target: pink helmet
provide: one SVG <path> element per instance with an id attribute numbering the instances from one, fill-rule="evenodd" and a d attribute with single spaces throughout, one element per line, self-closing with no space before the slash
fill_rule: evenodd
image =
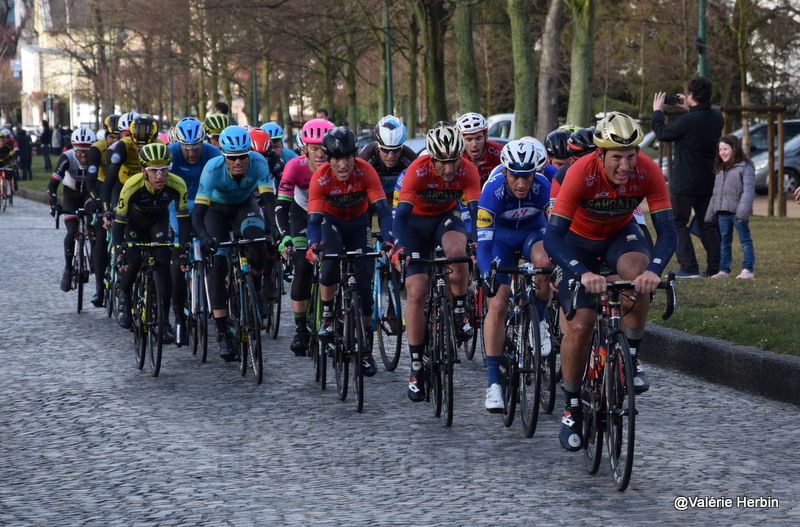
<path id="1" fill-rule="evenodd" d="M 335 124 L 328 120 L 316 118 L 309 121 L 304 124 L 301 130 L 301 138 L 305 144 L 322 144 L 322 139 L 326 132 L 336 127 Z"/>

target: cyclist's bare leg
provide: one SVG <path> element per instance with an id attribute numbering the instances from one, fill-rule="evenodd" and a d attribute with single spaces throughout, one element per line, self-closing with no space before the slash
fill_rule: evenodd
<path id="1" fill-rule="evenodd" d="M 571 321 L 567 321 L 563 309 L 560 315 L 560 322 L 563 333 L 563 338 L 560 349 L 561 355 L 563 379 L 566 383 L 580 384 L 588 358 L 589 350 L 589 343 L 595 323 L 595 309 L 583 308 L 577 310 L 574 317 Z"/>
<path id="2" fill-rule="evenodd" d="M 420 345 L 424 343 L 424 306 L 428 288 L 428 275 L 420 273 L 406 277 L 406 293 L 407 299 L 404 315 L 406 323 L 406 328 L 408 343 L 410 345 Z"/>
<path id="3" fill-rule="evenodd" d="M 622 306 L 622 312 L 624 315 L 621 321 L 622 325 L 633 330 L 640 330 L 644 328 L 646 323 L 650 303 L 649 294 L 639 294 L 629 291 L 623 299 Z M 622 280 L 627 280 L 632 281 L 639 277 L 649 263 L 647 255 L 637 252 L 629 252 L 623 254 L 617 263 L 617 272 Z M 634 296 L 636 300 L 635 304 L 628 300 L 626 296 Z"/>
<path id="4" fill-rule="evenodd" d="M 456 231 L 450 231 L 443 234 L 441 242 L 442 248 L 447 258 L 458 257 L 466 256 L 466 237 L 463 233 Z M 465 295 L 467 291 L 467 284 L 469 277 L 469 266 L 465 263 L 451 265 L 452 272 L 449 276 L 449 280 L 450 286 L 454 295 L 459 296 Z"/>

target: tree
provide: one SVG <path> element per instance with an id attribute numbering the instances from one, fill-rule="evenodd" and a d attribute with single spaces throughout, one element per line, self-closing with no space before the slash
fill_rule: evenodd
<path id="1" fill-rule="evenodd" d="M 454 37 L 458 86 L 459 113 L 476 112 L 480 111 L 480 86 L 478 79 L 473 42 L 473 0 L 458 0 L 456 4 L 454 18 Z"/>
<path id="2" fill-rule="evenodd" d="M 594 67 L 594 36 L 595 32 L 594 7 L 594 0 L 565 0 L 572 12 L 573 37 L 571 53 L 571 67 L 569 101 L 567 116 L 567 122 L 579 124 L 584 126 L 591 122 L 592 116 L 592 83 Z"/>
<path id="3" fill-rule="evenodd" d="M 530 37 L 531 30 L 529 0 L 508 0 L 507 9 L 511 27 L 512 52 L 514 60 L 514 108 L 516 135 L 520 137 L 534 134 L 536 107 L 536 86 L 534 69 L 533 52 Z"/>
<path id="4" fill-rule="evenodd" d="M 539 65 L 538 92 L 538 111 L 536 131 L 536 137 L 543 137 L 558 126 L 558 91 L 559 81 L 558 76 L 560 61 L 560 35 L 562 27 L 563 0 L 550 0 L 542 40 L 542 52 Z"/>
<path id="5" fill-rule="evenodd" d="M 438 121 L 449 119 L 446 100 L 444 60 L 444 39 L 448 21 L 452 13 L 452 7 L 445 7 L 445 2 L 441 0 L 417 0 L 414 5 L 417 18 L 423 38 L 424 58 L 423 67 L 428 127 Z"/>

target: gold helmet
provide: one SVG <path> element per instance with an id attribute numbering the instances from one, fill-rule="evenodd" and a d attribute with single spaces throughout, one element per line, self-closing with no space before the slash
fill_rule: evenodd
<path id="1" fill-rule="evenodd" d="M 593 141 L 596 146 L 600 148 L 633 148 L 637 146 L 642 142 L 644 135 L 640 126 L 634 119 L 627 115 L 619 112 L 612 112 L 607 116 L 598 122 L 593 137 Z"/>

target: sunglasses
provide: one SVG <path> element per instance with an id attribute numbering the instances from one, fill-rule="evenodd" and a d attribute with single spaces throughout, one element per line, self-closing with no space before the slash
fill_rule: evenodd
<path id="1" fill-rule="evenodd" d="M 235 154 L 224 154 L 225 158 L 233 162 L 238 161 L 242 161 L 249 158 L 249 153 L 245 152 L 247 153 Z"/>
<path id="2" fill-rule="evenodd" d="M 382 153 L 387 154 L 399 154 L 401 150 L 402 147 L 397 147 L 389 148 L 381 146 L 380 145 L 379 149 Z"/>
<path id="3" fill-rule="evenodd" d="M 202 145 L 199 143 L 190 144 L 184 143 L 180 143 L 180 148 L 188 151 L 192 151 L 200 149 Z"/>
<path id="4" fill-rule="evenodd" d="M 164 166 L 162 167 L 147 167 L 146 170 L 149 173 L 154 175 L 158 174 L 163 175 L 168 175 L 169 171 L 171 167 L 169 166 Z"/>

